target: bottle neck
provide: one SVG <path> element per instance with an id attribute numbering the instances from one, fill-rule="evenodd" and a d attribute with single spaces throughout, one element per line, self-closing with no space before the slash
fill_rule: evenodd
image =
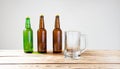
<path id="1" fill-rule="evenodd" d="M 25 28 L 31 28 L 30 20 L 31 19 L 27 17 L 26 19 Z"/>
<path id="2" fill-rule="evenodd" d="M 60 23 L 59 16 L 56 16 L 55 21 L 55 28 L 60 28 Z"/>
<path id="3" fill-rule="evenodd" d="M 44 16 L 42 15 L 41 14 L 40 19 L 39 29 L 44 29 Z"/>

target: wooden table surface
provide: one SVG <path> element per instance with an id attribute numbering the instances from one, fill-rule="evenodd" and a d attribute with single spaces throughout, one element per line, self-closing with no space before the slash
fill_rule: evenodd
<path id="1" fill-rule="evenodd" d="M 51 69 L 49 68 L 54 69 L 120 69 L 120 50 L 86 50 L 82 55 L 81 53 L 80 59 L 76 60 L 72 59 L 68 59 L 64 58 L 63 52 L 62 54 L 54 54 L 50 52 L 49 52 L 46 54 L 41 54 L 35 53 L 31 54 L 27 54 L 22 51 L 18 50 L 0 50 L 0 69 Z"/>

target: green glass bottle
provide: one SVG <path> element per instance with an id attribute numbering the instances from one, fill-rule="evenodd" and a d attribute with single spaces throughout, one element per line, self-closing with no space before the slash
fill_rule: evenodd
<path id="1" fill-rule="evenodd" d="M 33 51 L 33 33 L 30 22 L 30 18 L 28 17 L 26 18 L 25 29 L 23 31 L 23 40 L 24 52 L 27 53 L 32 53 Z"/>

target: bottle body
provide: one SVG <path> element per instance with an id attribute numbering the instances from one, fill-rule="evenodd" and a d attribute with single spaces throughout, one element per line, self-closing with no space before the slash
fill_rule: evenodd
<path id="1" fill-rule="evenodd" d="M 47 51 L 47 34 L 46 36 L 47 33 L 45 29 L 39 29 L 37 32 L 37 40 L 38 48 L 38 52 L 42 53 L 46 53 Z"/>
<path id="2" fill-rule="evenodd" d="M 31 28 L 27 28 L 29 29 L 25 29 L 23 32 L 23 38 L 24 48 L 24 52 L 28 53 L 32 53 L 33 51 L 33 32 Z"/>
<path id="3" fill-rule="evenodd" d="M 41 53 L 46 53 L 47 51 L 47 32 L 44 26 L 44 16 L 42 15 L 41 14 L 40 19 L 39 28 L 37 32 L 37 38 L 38 52 Z"/>
<path id="4" fill-rule="evenodd" d="M 28 17 L 27 16 L 25 26 L 25 30 L 23 30 L 23 47 L 24 45 L 23 49 L 24 47 L 24 52 L 27 53 L 32 53 L 33 51 L 33 33 L 30 22 L 30 18 Z"/>
<path id="5" fill-rule="evenodd" d="M 54 29 L 53 32 L 53 53 L 61 53 L 62 51 L 62 33 L 61 29 Z"/>
<path id="6" fill-rule="evenodd" d="M 55 27 L 53 31 L 53 53 L 61 53 L 62 51 L 62 30 L 60 28 L 60 24 L 59 15 L 57 15 L 55 19 Z"/>

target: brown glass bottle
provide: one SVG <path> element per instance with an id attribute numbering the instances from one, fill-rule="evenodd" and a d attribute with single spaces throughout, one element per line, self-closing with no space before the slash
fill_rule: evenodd
<path id="1" fill-rule="evenodd" d="M 40 17 L 40 21 L 39 28 L 37 32 L 37 38 L 38 52 L 41 53 L 46 53 L 47 51 L 47 34 L 46 30 L 44 26 L 44 16 L 42 14 Z"/>
<path id="2" fill-rule="evenodd" d="M 55 27 L 53 31 L 53 53 L 61 53 L 62 51 L 62 30 L 60 28 L 60 23 L 59 16 L 58 14 L 55 18 Z"/>

